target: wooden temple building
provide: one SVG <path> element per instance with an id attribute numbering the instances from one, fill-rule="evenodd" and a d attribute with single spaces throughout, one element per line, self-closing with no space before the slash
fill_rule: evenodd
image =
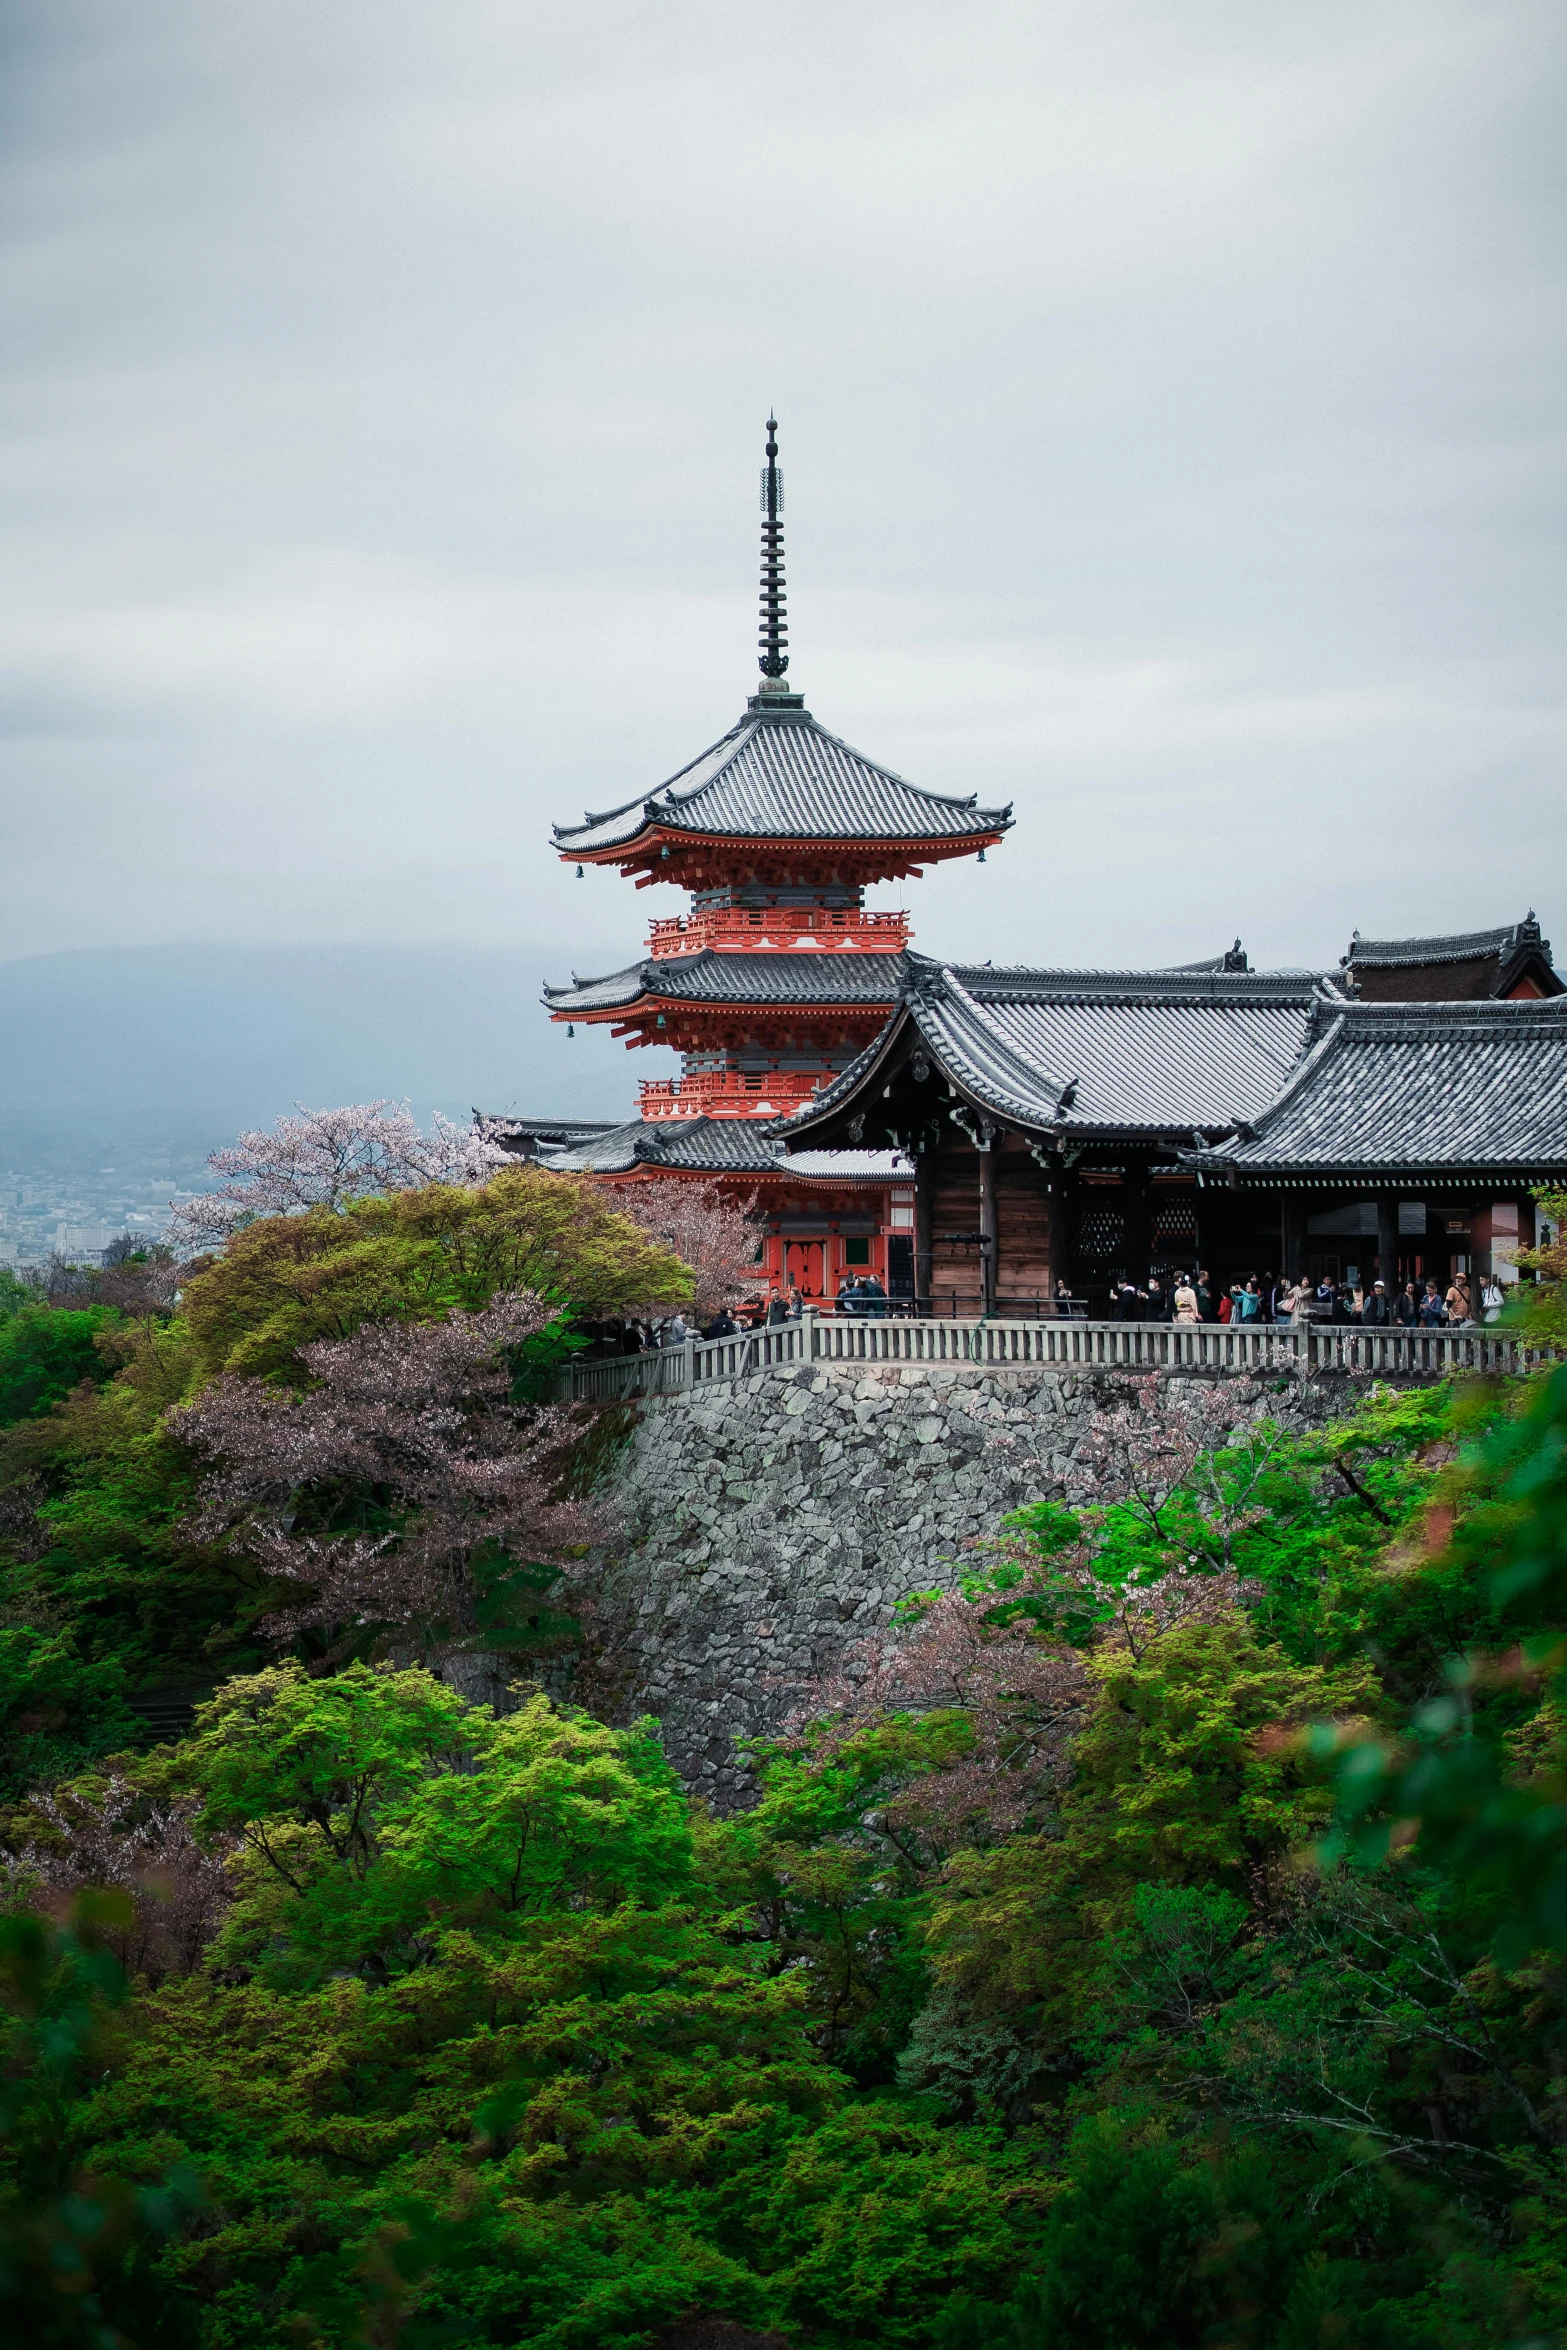
<path id="1" fill-rule="evenodd" d="M 1061 1287 L 1103 1312 L 1117 1283 L 1205 1265 L 1219 1286 L 1267 1271 L 1372 1281 L 1512 1270 L 1512 1252 L 1534 1240 L 1534 1186 L 1567 1184 L 1567 998 L 1534 925 L 1529 994 L 1362 1000 L 1345 983 L 1353 955 L 1334 974 L 1251 973 L 1236 953 L 1212 965 L 1160 972 L 1071 972 L 942 965 L 912 956 L 898 1003 L 883 1032 L 851 1068 L 778 1131 L 788 1147 L 896 1147 L 916 1166 L 915 1285 L 938 1312 L 1037 1313 Z M 1405 941 L 1383 967 L 1443 974 L 1448 941 Z"/>
<path id="2" fill-rule="evenodd" d="M 721 1186 L 757 1204 L 760 1287 L 793 1279 L 809 1299 L 831 1299 L 851 1273 L 875 1272 L 893 1297 L 956 1313 L 1048 1313 L 1062 1291 L 1102 1312 L 1117 1285 L 1205 1265 L 1220 1285 L 1263 1272 L 1406 1280 L 1498 1266 L 1533 1237 L 1533 1186 L 1567 1181 L 1567 998 L 1537 921 L 1437 939 L 1354 940 L 1335 966 L 1312 972 L 1251 971 L 1242 948 L 1173 970 L 998 968 L 934 961 L 911 949 L 905 915 L 865 909 L 866 886 L 997 846 L 1013 812 L 919 788 L 821 727 L 789 679 L 777 425 L 769 419 L 762 487 L 760 686 L 731 730 L 658 788 L 553 833 L 566 864 L 612 866 L 640 887 L 671 881 L 690 895 L 687 914 L 653 922 L 644 955 L 612 974 L 545 989 L 552 1020 L 606 1026 L 629 1046 L 670 1045 L 683 1057 L 679 1078 L 642 1084 L 637 1115 L 621 1122 L 484 1118 L 491 1138 L 545 1166 L 620 1182 L 674 1178 Z"/>

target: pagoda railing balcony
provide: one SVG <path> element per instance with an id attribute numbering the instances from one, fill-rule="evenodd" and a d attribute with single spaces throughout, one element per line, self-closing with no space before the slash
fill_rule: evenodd
<path id="1" fill-rule="evenodd" d="M 906 946 L 909 933 L 906 913 L 818 907 L 786 907 L 772 908 L 716 907 L 697 910 L 688 916 L 653 921 L 648 946 L 653 958 L 688 955 L 707 949 L 724 952 L 763 951 L 779 953 L 855 950 L 896 954 Z"/>
<path id="2" fill-rule="evenodd" d="M 640 1114 L 645 1121 L 688 1119 L 699 1117 L 774 1117 L 790 1113 L 812 1098 L 821 1083 L 820 1075 L 809 1072 L 700 1071 L 672 1081 L 643 1081 L 640 1087 Z"/>

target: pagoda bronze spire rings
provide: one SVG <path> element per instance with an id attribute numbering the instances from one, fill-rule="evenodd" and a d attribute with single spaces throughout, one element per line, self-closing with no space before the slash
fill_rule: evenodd
<path id="1" fill-rule="evenodd" d="M 765 679 L 781 679 L 789 667 L 783 552 L 783 479 L 777 464 L 776 419 L 770 415 L 767 424 L 766 463 L 761 476 L 762 546 L 759 646 L 759 669 Z"/>

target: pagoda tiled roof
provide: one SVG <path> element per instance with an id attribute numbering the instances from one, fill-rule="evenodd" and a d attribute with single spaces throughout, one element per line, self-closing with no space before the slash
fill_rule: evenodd
<path id="1" fill-rule="evenodd" d="M 874 762 L 819 725 L 807 711 L 751 709 L 726 735 L 657 789 L 576 825 L 553 828 L 558 849 L 580 856 L 627 846 L 652 830 L 662 829 L 711 838 L 899 842 L 984 840 L 1011 827 L 1011 806 L 980 807 L 977 794 L 957 797 L 926 790 Z"/>
<path id="2" fill-rule="evenodd" d="M 819 1134 L 863 1104 L 874 1112 L 886 1065 L 903 1060 L 910 1029 L 970 1105 L 1015 1126 L 1070 1135 L 1129 1135 L 1183 1130 L 1222 1135 L 1258 1113 L 1276 1094 L 1304 1047 L 1314 1002 L 1328 983 L 1308 974 L 1212 970 L 1113 972 L 1034 970 L 941 964 L 911 953 L 898 1007 L 881 1035 L 802 1111 L 771 1129 L 787 1142 Z"/>
<path id="3" fill-rule="evenodd" d="M 541 1162 L 553 1172 L 609 1175 L 636 1171 L 744 1175 L 784 1175 L 805 1183 L 882 1182 L 912 1176 L 913 1169 L 894 1152 L 857 1150 L 842 1152 L 811 1151 L 787 1157 L 777 1142 L 743 1119 L 702 1119 L 652 1124 L 635 1119 L 612 1128 L 585 1145 L 547 1155 Z"/>
<path id="4" fill-rule="evenodd" d="M 1481 1000 L 1456 1003 L 1324 1003 L 1316 1007 L 1306 1053 L 1283 1086 L 1243 1133 L 1196 1162 L 1249 1178 L 1329 1176 L 1372 1180 L 1382 1174 L 1483 1175 L 1520 1182 L 1553 1179 L 1567 1169 L 1567 996 L 1535 1001 Z"/>
<path id="5" fill-rule="evenodd" d="M 741 953 L 704 949 L 689 957 L 646 957 L 618 972 L 596 979 L 575 978 L 571 987 L 545 987 L 544 1000 L 554 1014 L 568 1014 L 620 1009 L 644 999 L 700 1004 L 778 1004 L 892 1006 L 904 972 L 903 955 L 824 950 L 820 955 Z"/>

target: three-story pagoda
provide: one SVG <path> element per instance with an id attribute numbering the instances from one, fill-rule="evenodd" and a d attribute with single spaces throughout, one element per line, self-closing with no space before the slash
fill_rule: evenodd
<path id="1" fill-rule="evenodd" d="M 994 847 L 1012 823 L 1011 810 L 928 791 L 881 767 L 819 724 L 790 680 L 777 422 L 769 418 L 761 486 L 762 542 L 758 690 L 727 734 L 651 793 L 554 831 L 554 846 L 567 864 L 616 866 L 640 887 L 670 882 L 690 893 L 689 913 L 653 922 L 644 957 L 610 975 L 544 991 L 554 1021 L 606 1025 L 630 1046 L 668 1044 L 683 1056 L 679 1078 L 642 1083 L 638 1118 L 550 1157 L 550 1165 L 617 1176 L 683 1174 L 744 1184 L 769 1212 L 768 1272 L 797 1279 L 809 1295 L 831 1295 L 844 1272 L 871 1269 L 900 1287 L 898 1252 L 886 1240 L 903 1220 L 893 1159 L 886 1153 L 811 1153 L 791 1164 L 762 1130 L 774 1120 L 802 1108 L 879 1034 L 898 994 L 909 933 L 904 913 L 867 911 L 863 896 L 871 882 L 917 877 L 926 865 Z"/>

